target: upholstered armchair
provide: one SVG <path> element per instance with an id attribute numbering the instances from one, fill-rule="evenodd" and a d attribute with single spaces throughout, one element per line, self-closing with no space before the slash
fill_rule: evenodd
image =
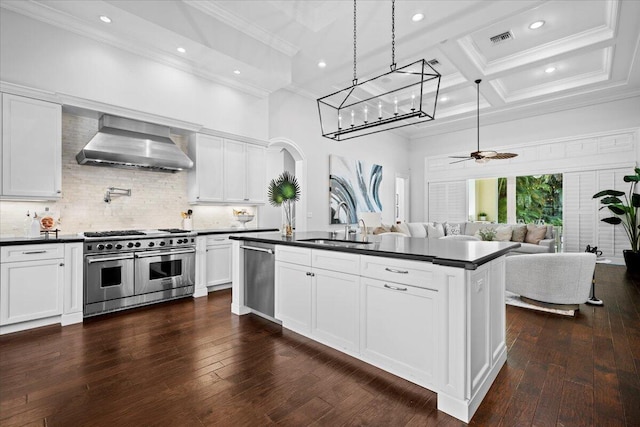
<path id="1" fill-rule="evenodd" d="M 535 301 L 554 304 L 573 305 L 585 303 L 589 297 L 596 261 L 596 255 L 592 253 L 547 253 L 512 256 L 505 259 L 506 265 L 506 290 Z"/>

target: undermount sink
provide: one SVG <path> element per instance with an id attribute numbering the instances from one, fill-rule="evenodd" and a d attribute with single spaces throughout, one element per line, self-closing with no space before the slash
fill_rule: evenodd
<path id="1" fill-rule="evenodd" d="M 299 241 L 312 243 L 331 246 L 350 247 L 356 247 L 356 246 L 372 244 L 373 242 L 360 241 L 342 240 L 327 239 L 317 238 L 313 238 L 311 239 L 303 239 L 299 240 Z"/>

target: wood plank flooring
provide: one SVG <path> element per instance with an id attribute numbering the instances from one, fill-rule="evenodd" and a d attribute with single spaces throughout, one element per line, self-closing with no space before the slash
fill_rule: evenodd
<path id="1" fill-rule="evenodd" d="M 101 317 L 68 327 L 51 326 L 0 337 L 0 426 L 261 426 L 266 425 L 313 426 L 458 426 L 464 424 L 436 409 L 436 394 L 251 315 L 240 317 L 230 314 L 230 291 L 221 291 L 199 299 L 188 299 Z M 602 308 L 582 305 L 575 319 L 507 306 L 507 332 L 508 360 L 470 424 L 504 426 L 525 425 L 548 426 L 640 426 L 640 281 L 627 278 L 624 267 L 597 265 L 597 295 L 606 302 Z"/>

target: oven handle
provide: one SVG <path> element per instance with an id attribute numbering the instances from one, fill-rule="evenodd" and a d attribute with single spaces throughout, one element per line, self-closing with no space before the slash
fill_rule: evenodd
<path id="1" fill-rule="evenodd" d="M 131 259 L 133 258 L 133 254 L 124 254 L 126 255 L 122 255 L 110 257 L 97 257 L 95 258 L 91 257 L 87 257 L 87 263 L 90 264 L 98 262 L 115 261 L 123 260 L 127 259 Z"/>
<path id="2" fill-rule="evenodd" d="M 145 258 L 154 256 L 173 255 L 183 254 L 196 253 L 195 249 L 191 248 L 186 249 L 174 250 L 168 250 L 148 251 L 140 253 L 136 253 L 135 256 L 137 258 Z"/>

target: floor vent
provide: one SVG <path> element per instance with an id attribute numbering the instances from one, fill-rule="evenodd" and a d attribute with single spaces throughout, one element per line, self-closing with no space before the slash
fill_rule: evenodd
<path id="1" fill-rule="evenodd" d="M 494 45 L 510 40 L 514 38 L 513 33 L 510 31 L 506 31 L 506 32 L 490 37 L 490 42 L 491 40 L 492 45 Z"/>

